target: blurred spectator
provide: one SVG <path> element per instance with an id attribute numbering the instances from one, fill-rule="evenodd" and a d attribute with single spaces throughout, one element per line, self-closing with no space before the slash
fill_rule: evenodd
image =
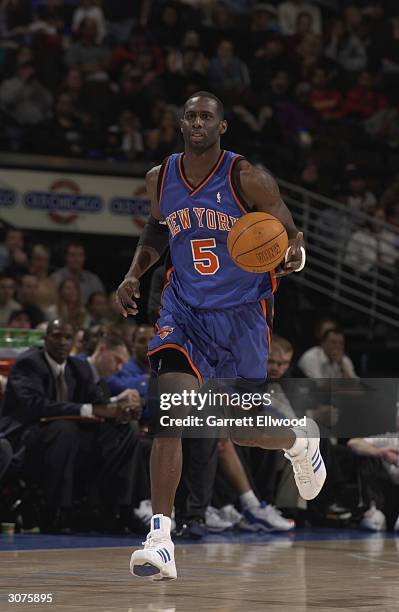
<path id="1" fill-rule="evenodd" d="M 120 115 L 118 120 L 120 133 L 120 144 L 121 150 L 125 158 L 131 162 L 141 157 L 144 151 L 144 146 L 142 130 L 140 120 L 136 114 L 128 110 L 124 110 Z"/>
<path id="2" fill-rule="evenodd" d="M 6 229 L 4 242 L 0 244 L 0 273 L 7 271 L 13 276 L 25 271 L 26 271 L 28 263 L 28 257 L 24 249 L 24 235 L 22 230 L 10 227 Z"/>
<path id="3" fill-rule="evenodd" d="M 350 236 L 354 230 L 359 224 L 359 215 L 355 215 L 354 212 L 349 210 L 346 193 L 342 188 L 338 188 L 334 198 L 341 203 L 340 204 L 325 210 L 321 212 L 316 221 L 315 226 L 315 239 L 318 246 L 330 252 L 332 257 L 338 258 L 343 256 L 343 250 Z"/>
<path id="4" fill-rule="evenodd" d="M 315 111 L 317 111 L 324 120 L 336 120 L 343 116 L 343 98 L 339 90 L 330 86 L 331 77 L 329 77 L 325 68 L 320 66 L 315 68 L 312 78 L 312 84 L 311 103 Z"/>
<path id="5" fill-rule="evenodd" d="M 84 269 L 86 254 L 83 244 L 76 242 L 72 242 L 67 246 L 65 254 L 65 267 L 59 269 L 50 276 L 58 285 L 65 279 L 70 278 L 78 282 L 80 286 L 82 301 L 85 305 L 89 297 L 92 293 L 97 291 L 104 292 L 104 287 L 101 281 L 97 275 L 89 271 Z"/>
<path id="6" fill-rule="evenodd" d="M 129 359 L 129 353 L 126 345 L 123 339 L 118 336 L 107 335 L 98 340 L 93 352 L 87 359 L 92 371 L 94 383 L 97 384 L 100 382 L 104 383 L 104 379 L 117 373 Z M 137 410 L 141 407 L 138 395 L 133 392 L 130 397 L 136 397 L 136 406 Z M 109 393 L 106 383 L 101 385 L 102 389 Z"/>
<path id="7" fill-rule="evenodd" d="M 356 83 L 349 91 L 346 97 L 344 105 L 344 113 L 356 119 L 366 119 L 386 106 L 386 100 L 382 93 L 373 86 L 373 78 L 370 72 L 364 70 L 358 77 Z"/>
<path id="8" fill-rule="evenodd" d="M 50 252 L 47 246 L 40 244 L 36 244 L 32 248 L 29 266 L 29 273 L 37 278 L 38 282 L 36 303 L 43 312 L 52 304 L 55 302 L 57 294 L 57 286 L 54 280 L 49 277 L 50 255 Z"/>
<path id="9" fill-rule="evenodd" d="M 376 112 L 364 122 L 364 126 L 366 133 L 370 135 L 372 139 L 380 144 L 383 148 L 396 149 L 399 147 L 399 105 L 395 98 L 387 101 L 386 107 Z"/>
<path id="10" fill-rule="evenodd" d="M 157 75 L 161 74 L 164 69 L 164 55 L 159 47 L 152 45 L 144 29 L 139 27 L 131 30 L 126 44 L 117 46 L 112 50 L 111 65 L 111 73 L 117 77 L 120 75 L 121 70 L 126 63 L 130 63 L 134 66 L 139 63 L 140 56 L 147 52 L 151 57 L 151 61 Z"/>
<path id="11" fill-rule="evenodd" d="M 250 58 L 250 73 L 252 85 L 254 91 L 265 91 L 269 86 L 271 75 L 281 70 L 287 71 L 290 75 L 293 69 L 292 64 L 285 50 L 284 42 L 281 36 L 275 35 L 266 40 L 254 53 L 254 58 Z"/>
<path id="12" fill-rule="evenodd" d="M 73 104 L 74 114 L 75 117 L 79 118 L 85 127 L 90 126 L 93 120 L 89 113 L 90 105 L 85 88 L 85 84 L 81 69 L 76 68 L 69 69 L 63 82 L 60 87 L 60 93 L 65 93 L 69 95 Z"/>
<path id="13" fill-rule="evenodd" d="M 292 344 L 286 339 L 281 337 L 276 334 L 273 334 L 271 348 L 271 352 L 268 364 L 268 375 L 270 379 L 278 379 L 283 377 L 290 367 L 294 352 Z M 290 413 L 293 413 L 292 409 Z"/>
<path id="14" fill-rule="evenodd" d="M 109 320 L 108 299 L 106 294 L 102 292 L 93 292 L 89 297 L 87 304 L 87 309 L 88 315 L 85 321 L 87 328 L 95 325 L 103 325 L 110 321 Z"/>
<path id="15" fill-rule="evenodd" d="M 37 277 L 32 274 L 24 274 L 20 279 L 17 292 L 17 298 L 23 309 L 28 312 L 32 323 L 32 327 L 36 327 L 40 323 L 44 321 L 45 317 L 44 313 L 40 308 L 38 304 L 39 298 L 38 294 L 39 282 Z"/>
<path id="16" fill-rule="evenodd" d="M 329 43 L 325 50 L 326 56 L 335 61 L 345 70 L 349 72 L 357 72 L 365 69 L 367 64 L 367 52 L 365 46 L 358 35 L 348 30 L 345 24 L 342 20 L 337 20 L 333 27 Z"/>
<path id="17" fill-rule="evenodd" d="M 210 85 L 215 91 L 219 91 L 221 95 L 227 97 L 230 95 L 239 96 L 250 84 L 250 79 L 248 69 L 245 63 L 240 60 L 234 53 L 234 48 L 232 42 L 228 40 L 222 40 L 219 44 L 217 49 L 216 56 L 211 59 L 210 63 L 208 76 Z"/>
<path id="18" fill-rule="evenodd" d="M 177 6 L 171 2 L 166 2 L 161 8 L 160 18 L 158 26 L 154 28 L 154 37 L 159 45 L 166 48 L 175 46 L 176 40 L 180 40 L 182 32 L 181 20 L 181 16 L 177 10 Z"/>
<path id="19" fill-rule="evenodd" d="M 6 35 L 12 37 L 16 37 L 24 32 L 26 27 L 32 22 L 32 4 L 31 0 L 3 0 L 1 9 L 4 14 Z"/>
<path id="20" fill-rule="evenodd" d="M 318 114 L 311 105 L 310 100 L 311 87 L 306 83 L 300 83 L 296 86 L 294 100 L 288 101 L 280 107 L 279 116 L 284 128 L 297 142 L 300 146 L 309 147 L 312 145 L 313 139 L 320 127 L 321 120 Z"/>
<path id="21" fill-rule="evenodd" d="M 263 102 L 273 108 L 278 113 L 282 107 L 288 103 L 290 99 L 289 95 L 290 83 L 290 77 L 288 71 L 280 70 L 272 74 L 269 87 L 264 94 L 263 98 Z"/>
<path id="22" fill-rule="evenodd" d="M 297 15 L 295 26 L 295 31 L 291 36 L 287 37 L 287 46 L 291 54 L 295 55 L 295 51 L 296 49 L 307 35 L 313 34 L 313 30 L 312 17 L 308 12 L 302 12 Z"/>
<path id="23" fill-rule="evenodd" d="M 9 329 L 32 329 L 34 326 L 29 312 L 21 309 L 17 309 L 11 313 L 8 322 L 9 323 L 5 326 Z"/>
<path id="24" fill-rule="evenodd" d="M 221 40 L 231 40 L 236 45 L 240 43 L 239 38 L 240 34 L 238 28 L 235 27 L 233 12 L 229 11 L 225 3 L 220 1 L 212 2 L 210 14 L 210 26 L 208 47 L 214 51 Z"/>
<path id="25" fill-rule="evenodd" d="M 173 152 L 179 151 L 181 147 L 180 133 L 180 129 L 176 114 L 173 110 L 165 110 L 161 118 L 159 128 L 152 130 L 147 133 L 146 146 L 147 155 L 152 159 L 162 162 L 165 157 Z"/>
<path id="26" fill-rule="evenodd" d="M 144 0 L 132 2 L 126 2 L 126 0 L 103 0 L 104 13 L 106 18 L 109 37 L 111 43 L 117 43 L 121 44 L 125 43 L 132 28 L 136 26 L 146 26 L 148 21 L 152 6 L 152 0 Z"/>
<path id="27" fill-rule="evenodd" d="M 399 16 L 396 9 L 395 15 L 388 23 L 385 29 L 382 50 L 381 48 L 382 66 L 383 72 L 387 73 L 396 74 L 399 72 Z"/>
<path id="28" fill-rule="evenodd" d="M 348 184 L 348 189 L 347 202 L 350 209 L 367 213 L 371 211 L 377 205 L 377 200 L 373 193 L 367 188 L 367 183 L 365 174 L 359 169 L 349 166 L 346 177 Z"/>
<path id="29" fill-rule="evenodd" d="M 337 329 L 330 329 L 325 331 L 321 339 L 321 345 L 310 348 L 301 356 L 298 362 L 299 367 L 308 378 L 343 378 L 352 379 L 357 377 L 351 360 L 345 353 L 345 338 L 343 332 Z"/>
<path id="30" fill-rule="evenodd" d="M 148 389 L 149 371 L 149 366 L 147 354 L 147 347 L 154 334 L 154 328 L 150 325 L 140 325 L 137 330 L 135 335 L 133 353 L 129 360 L 118 373 L 106 379 L 112 394 L 118 394 L 127 389 L 137 389 L 142 397 L 146 397 Z"/>
<path id="31" fill-rule="evenodd" d="M 88 79 L 99 81 L 103 81 L 108 79 L 107 73 L 110 56 L 108 48 L 97 43 L 98 31 L 97 21 L 85 18 L 80 24 L 78 37 L 76 42 L 72 43 L 65 55 L 65 62 L 68 67 L 72 67 L 79 68 Z"/>
<path id="32" fill-rule="evenodd" d="M 51 113 L 52 97 L 51 93 L 37 81 L 35 67 L 31 60 L 26 61 L 22 59 L 19 62 L 14 76 L 3 81 L 0 86 L 0 106 L 5 111 L 19 124 L 23 126 L 36 126 L 42 124 L 49 118 Z"/>
<path id="33" fill-rule="evenodd" d="M 50 305 L 46 312 L 46 316 L 49 321 L 56 319 L 61 318 L 73 328 L 77 328 L 86 324 L 87 314 L 81 300 L 81 291 L 78 283 L 75 279 L 67 278 L 61 282 L 58 288 L 58 295 L 56 304 Z"/>
<path id="34" fill-rule="evenodd" d="M 361 275 L 377 272 L 378 264 L 383 263 L 393 266 L 398 258 L 398 252 L 394 245 L 387 235 L 387 230 L 382 237 L 383 226 L 381 222 L 384 221 L 384 212 L 377 208 L 370 219 L 366 222 L 365 227 L 354 232 L 348 241 L 345 254 L 345 263 L 352 268 L 354 272 Z"/>
<path id="35" fill-rule="evenodd" d="M 81 0 L 73 15 L 72 22 L 72 31 L 74 34 L 78 33 L 82 22 L 86 19 L 90 19 L 96 22 L 97 26 L 97 34 L 96 43 L 101 44 L 105 38 L 106 32 L 106 27 L 104 15 L 102 9 L 98 0 Z"/>
<path id="36" fill-rule="evenodd" d="M 180 104 L 184 96 L 184 91 L 188 84 L 192 81 L 198 82 L 200 90 L 206 89 L 207 85 L 208 60 L 203 53 L 203 45 L 199 32 L 192 30 L 187 30 L 184 34 L 180 49 L 174 48 L 170 49 L 167 55 L 166 62 L 166 71 L 163 78 L 164 87 L 167 98 L 171 103 Z"/>
<path id="37" fill-rule="evenodd" d="M 312 19 L 312 31 L 316 34 L 321 34 L 322 30 L 322 22 L 320 9 L 312 3 L 312 4 L 303 0 L 286 0 L 288 1 L 282 2 L 278 5 L 278 15 L 282 33 L 285 35 L 294 35 L 297 19 L 299 14 L 306 13 L 310 15 Z"/>
<path id="38" fill-rule="evenodd" d="M 57 155 L 69 157 L 84 157 L 86 152 L 85 131 L 81 118 L 76 111 L 72 97 L 68 93 L 64 92 L 55 99 L 54 116 L 52 120 L 48 125 L 48 141 L 47 148 L 48 152 Z"/>
<path id="39" fill-rule="evenodd" d="M 252 48 L 254 50 L 258 49 L 261 44 L 263 44 L 270 34 L 278 30 L 277 15 L 277 9 L 272 4 L 268 3 L 257 2 L 251 9 L 251 14 L 249 39 L 248 41 Z"/>
<path id="40" fill-rule="evenodd" d="M 0 277 L 0 327 L 6 327 L 9 321 L 10 315 L 19 308 L 20 308 L 20 304 L 14 299 L 16 287 L 15 279 L 4 275 Z"/>
<path id="41" fill-rule="evenodd" d="M 310 33 L 304 35 L 296 48 L 296 61 L 300 75 L 300 78 L 304 81 L 310 81 L 316 68 L 317 68 L 321 60 L 323 49 L 321 36 Z"/>

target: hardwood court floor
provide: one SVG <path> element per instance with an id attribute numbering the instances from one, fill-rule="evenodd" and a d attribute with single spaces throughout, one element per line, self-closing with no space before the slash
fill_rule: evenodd
<path id="1" fill-rule="evenodd" d="M 73 548 L 14 550 L 5 551 L 0 542 L 0 582 L 0 610 L 30 610 L 150 612 L 287 612 L 338 612 L 345 611 L 368 612 L 399 612 L 399 538 L 374 536 L 362 538 L 355 534 L 351 540 L 345 532 L 337 532 L 337 537 L 330 533 L 329 537 L 308 540 L 303 536 L 266 537 L 261 541 L 253 536 L 248 539 L 237 537 L 225 540 L 215 537 L 207 544 L 177 544 L 176 550 L 179 578 L 176 582 L 156 584 L 131 577 L 128 570 L 131 547 L 126 546 L 110 547 L 112 542 L 99 538 L 87 542 L 90 548 Z M 52 593 L 54 604 L 8 604 L 7 599 L 8 593 Z"/>

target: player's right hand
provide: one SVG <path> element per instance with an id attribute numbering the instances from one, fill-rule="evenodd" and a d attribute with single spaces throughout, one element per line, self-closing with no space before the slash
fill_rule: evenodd
<path id="1" fill-rule="evenodd" d="M 138 308 L 136 302 L 132 298 L 133 295 L 136 299 L 140 298 L 140 285 L 139 281 L 136 277 L 130 276 L 132 277 L 126 277 L 122 283 L 119 286 L 116 292 L 115 300 L 119 312 L 126 318 L 129 314 L 135 316 L 138 312 Z"/>

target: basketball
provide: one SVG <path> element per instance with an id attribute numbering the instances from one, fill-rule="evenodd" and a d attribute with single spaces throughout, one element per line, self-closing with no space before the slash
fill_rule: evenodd
<path id="1" fill-rule="evenodd" d="M 245 215 L 238 220 L 233 226 L 228 236 L 227 246 L 230 256 L 238 267 L 249 272 L 260 273 L 268 272 L 276 268 L 280 262 L 284 259 L 288 246 L 288 238 L 286 230 L 280 221 L 270 214 L 263 212 L 253 212 Z"/>

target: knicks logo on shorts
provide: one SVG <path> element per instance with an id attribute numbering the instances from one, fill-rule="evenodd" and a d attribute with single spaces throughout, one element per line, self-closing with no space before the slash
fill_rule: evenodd
<path id="1" fill-rule="evenodd" d="M 168 335 L 174 331 L 174 328 L 169 326 L 163 326 L 157 333 L 157 334 L 161 339 L 161 340 L 165 339 Z"/>

